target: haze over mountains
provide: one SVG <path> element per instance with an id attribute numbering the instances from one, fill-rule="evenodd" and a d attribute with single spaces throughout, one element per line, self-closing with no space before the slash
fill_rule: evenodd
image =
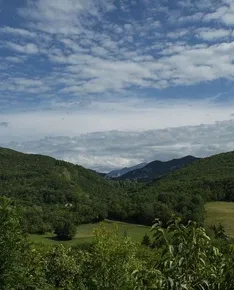
<path id="1" fill-rule="evenodd" d="M 234 152 L 229 152 L 198 160 L 194 157 L 190 156 L 165 162 L 154 161 L 145 167 L 149 168 L 160 164 L 161 168 L 157 172 L 161 177 L 149 182 L 143 183 L 121 180 L 108 180 L 83 167 L 42 155 L 25 154 L 8 149 L 0 148 L 0 194 L 11 198 L 15 203 L 21 207 L 24 213 L 24 220 L 28 232 L 33 233 L 49 231 L 53 225 L 55 216 L 63 218 L 69 215 L 76 224 L 98 221 L 106 218 L 110 219 L 150 225 L 156 216 L 166 223 L 173 212 L 182 217 L 184 222 L 192 220 L 202 223 L 204 219 L 204 202 L 212 200 L 233 201 L 234 197 L 233 193 L 234 185 Z M 71 204 L 71 208 L 67 208 L 65 204 Z M 169 170 L 168 175 L 165 171 Z"/>
<path id="2" fill-rule="evenodd" d="M 106 175 L 106 177 L 115 178 L 119 180 L 128 180 L 149 181 L 154 179 L 163 175 L 165 175 L 193 162 L 200 159 L 201 158 L 194 157 L 189 155 L 184 157 L 176 159 L 173 159 L 165 162 L 156 160 L 149 163 L 142 163 L 132 167 L 112 171 Z"/>
<path id="3" fill-rule="evenodd" d="M 147 163 L 140 163 L 140 164 L 130 167 L 125 167 L 121 169 L 117 170 L 114 170 L 106 174 L 106 177 L 117 178 L 122 176 L 127 173 L 135 170 L 140 169 L 147 165 Z"/>

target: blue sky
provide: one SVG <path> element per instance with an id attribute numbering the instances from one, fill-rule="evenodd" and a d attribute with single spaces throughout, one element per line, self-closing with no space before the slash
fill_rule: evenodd
<path id="1" fill-rule="evenodd" d="M 104 171 L 155 159 L 167 159 L 184 155 L 185 153 L 203 156 L 233 149 L 234 141 L 232 135 L 234 107 L 233 97 L 234 89 L 234 0 L 189 0 L 185 1 L 151 0 L 0 0 L 0 131 L 1 145 L 11 147 L 22 151 L 48 154 L 96 169 Z M 142 143 L 142 137 L 146 140 L 150 136 L 151 141 Z M 216 132 L 220 137 L 216 138 L 211 131 Z M 175 131 L 182 138 L 174 137 Z M 194 137 L 187 133 L 193 131 Z"/>

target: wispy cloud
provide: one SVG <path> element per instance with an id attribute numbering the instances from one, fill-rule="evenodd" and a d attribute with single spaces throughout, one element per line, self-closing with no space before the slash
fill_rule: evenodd
<path id="1" fill-rule="evenodd" d="M 179 100 L 174 100 L 160 101 L 142 98 L 120 98 L 116 95 L 115 99 L 103 98 L 100 100 L 94 99 L 69 102 L 64 101 L 56 102 L 49 98 L 45 103 L 37 106 L 34 111 L 30 110 L 23 113 L 18 103 L 19 110 L 14 112 L 2 114 L 3 117 L 11 122 L 11 127 L 7 133 L 8 137 L 0 134 L 0 137 L 6 140 L 25 140 L 29 137 L 34 138 L 46 136 L 78 136 L 76 135 L 100 131 L 124 130 L 125 131 L 139 131 L 161 129 L 169 127 L 190 126 L 212 123 L 218 120 L 223 121 L 229 119 L 234 110 L 234 104 L 222 105 L 209 100 L 193 101 L 187 101 L 186 105 L 183 99 Z"/>
<path id="2" fill-rule="evenodd" d="M 229 119 L 234 110 L 232 101 L 233 93 L 232 89 L 234 74 L 234 41 L 233 26 L 234 5 L 232 0 L 214 1 L 216 0 L 176 1 L 172 5 L 171 1 L 83 0 L 60 0 L 56 1 L 44 0 L 29 0 L 13 9 L 6 6 L 4 11 L 13 14 L 14 18 L 0 17 L 0 70 L 1 74 L 0 99 L 0 112 L 3 119 L 9 120 L 11 125 L 0 131 L 0 136 L 6 140 L 26 143 L 27 138 L 44 140 L 42 136 L 53 136 L 52 140 L 58 141 L 57 136 L 65 136 L 77 145 L 73 139 L 80 134 L 88 134 L 97 131 L 104 132 L 112 130 L 132 131 L 142 138 L 143 131 L 164 129 L 168 127 L 195 126 L 202 124 L 211 124 L 206 128 L 213 130 L 216 121 L 223 121 Z M 128 158 L 124 155 L 117 161 L 117 148 L 112 160 L 106 156 L 111 164 L 100 163 L 103 168 L 125 165 L 142 161 L 143 155 Z M 99 152 L 82 151 L 75 151 L 68 156 L 84 154 L 79 162 L 88 166 Z M 109 140 L 115 140 L 112 133 L 99 133 Z M 204 151 L 194 151 L 203 154 L 216 151 L 202 146 Z M 170 151 L 165 151 L 168 157 L 170 152 L 176 152 L 170 144 Z M 97 168 L 100 161 L 96 160 L 93 166 Z M 85 140 L 94 136 L 85 135 Z M 206 98 L 217 96 L 211 101 Z M 62 148 L 58 156 L 62 157 Z M 180 147 L 175 139 L 175 146 Z M 227 149 L 223 144 L 220 148 Z M 126 154 L 132 154 L 127 149 Z M 102 146 L 106 148 L 103 141 Z"/>
<path id="3" fill-rule="evenodd" d="M 207 41 L 214 41 L 220 39 L 224 39 L 228 37 L 228 36 L 232 36 L 232 31 L 231 31 L 227 29 L 218 29 L 204 28 L 200 28 L 196 30 L 197 34 L 197 36 Z"/>
<path id="4" fill-rule="evenodd" d="M 18 9 L 19 15 L 25 19 L 28 30 L 7 26 L 0 28 L 0 32 L 14 36 L 20 35 L 22 39 L 20 43 L 7 40 L 3 46 L 16 53 L 27 55 L 40 55 L 40 63 L 44 74 L 39 76 L 46 80 L 47 86 L 56 90 L 56 96 L 70 98 L 93 94 L 121 93 L 133 89 L 162 89 L 180 85 L 190 85 L 213 81 L 223 78 L 229 79 L 233 77 L 234 66 L 232 60 L 234 56 L 233 48 L 234 44 L 232 33 L 229 29 L 218 27 L 199 27 L 202 19 L 206 21 L 215 19 L 224 12 L 232 6 L 231 2 L 217 7 L 209 1 L 204 2 L 180 1 L 177 7 L 183 7 L 181 14 L 170 29 L 172 19 L 163 25 L 162 13 L 177 15 L 177 10 L 170 10 L 170 6 L 165 9 L 165 4 L 162 0 L 158 4 L 148 1 L 140 3 L 140 16 L 126 11 L 134 11 L 135 1 L 95 1 L 91 0 L 85 1 L 61 0 L 54 3 L 48 0 L 28 1 L 27 6 Z M 16 56 L 9 55 L 7 61 L 17 64 Z M 196 36 L 196 42 L 190 40 L 192 35 Z M 180 28 L 184 23 L 188 23 L 186 27 Z M 121 14 L 122 20 L 116 21 Z M 5 94 L 8 86 L 4 86 Z M 35 89 L 35 94 L 39 93 Z"/>
<path id="5" fill-rule="evenodd" d="M 18 142 L 8 143 L 7 146 L 22 151 L 30 153 L 41 153 L 49 155 L 75 163 L 100 171 L 106 171 L 127 166 L 131 166 L 143 162 L 147 162 L 155 160 L 168 160 L 172 158 L 184 156 L 190 154 L 200 157 L 203 157 L 226 151 L 233 150 L 234 142 L 234 137 L 233 133 L 234 127 L 234 121 L 231 120 L 208 125 L 177 127 L 179 128 L 169 128 L 161 130 L 155 130 L 140 132 L 133 131 L 127 132 L 116 131 L 92 133 L 83 135 L 76 137 L 48 137 L 38 140 L 16 143 Z"/>
<path id="6" fill-rule="evenodd" d="M 39 51 L 37 45 L 36 45 L 33 43 L 28 43 L 24 45 L 20 45 L 16 43 L 9 42 L 5 42 L 5 46 L 10 49 L 20 53 L 29 54 L 37 54 Z"/>
<path id="7" fill-rule="evenodd" d="M 3 27 L 0 28 L 0 33 L 8 34 L 13 35 L 24 37 L 27 37 L 34 38 L 38 35 L 34 32 L 31 32 L 27 30 L 23 29 L 16 28 L 7 26 Z"/>
<path id="8" fill-rule="evenodd" d="M 214 20 L 222 23 L 228 26 L 230 26 L 234 25 L 234 17 L 233 19 L 234 13 L 234 4 L 232 0 L 227 0 L 225 1 L 220 1 L 220 5 L 214 12 L 210 13 L 209 13 L 204 17 L 204 21 L 214 21 Z"/>

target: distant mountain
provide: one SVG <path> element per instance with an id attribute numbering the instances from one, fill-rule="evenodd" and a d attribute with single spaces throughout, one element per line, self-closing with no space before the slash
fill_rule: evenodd
<path id="1" fill-rule="evenodd" d="M 137 169 L 130 170 L 126 173 L 122 174 L 118 179 L 123 180 L 132 180 L 149 181 L 161 176 L 165 175 L 193 162 L 200 159 L 192 156 L 187 156 L 182 158 L 170 160 L 165 162 L 156 160 L 156 161 L 151 162 L 140 168 L 135 168 Z"/>
<path id="2" fill-rule="evenodd" d="M 133 171 L 137 169 L 140 169 L 147 165 L 147 163 L 143 163 L 139 164 L 135 166 L 130 167 L 126 167 L 122 169 L 118 170 L 114 170 L 106 174 L 106 177 L 113 178 L 118 178 L 125 174 L 126 174 L 131 171 Z"/>

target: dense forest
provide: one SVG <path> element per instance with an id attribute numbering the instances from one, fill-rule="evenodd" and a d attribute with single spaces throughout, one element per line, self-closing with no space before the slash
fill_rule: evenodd
<path id="1" fill-rule="evenodd" d="M 142 183 L 127 181 L 117 181 L 107 180 L 94 172 L 83 167 L 42 155 L 25 154 L 0 147 L 0 189 L 1 195 L 8 197 L 19 207 L 23 215 L 22 224 L 26 233 L 42 233 L 50 231 L 60 232 L 63 228 L 71 228 L 71 233 L 78 224 L 100 221 L 106 218 L 143 224 L 150 225 L 154 222 L 155 218 L 159 218 L 165 226 L 173 213 L 181 217 L 185 225 L 190 219 L 202 225 L 204 218 L 204 202 L 212 200 L 219 200 L 234 201 L 234 152 L 221 154 L 199 160 L 172 173 L 148 183 Z"/>
<path id="2" fill-rule="evenodd" d="M 165 228 L 162 224 L 158 219 L 152 228 L 153 236 L 151 240 L 147 236 L 142 240 L 142 245 L 134 243 L 128 236 L 120 236 L 117 230 L 108 231 L 102 226 L 96 229 L 92 244 L 85 248 L 68 248 L 61 245 L 56 246 L 32 245 L 22 231 L 19 212 L 8 198 L 0 198 L 0 286 L 2 290 L 23 289 L 52 290 L 56 289 L 77 290 L 93 289 L 100 290 L 131 290 L 150 289 L 179 290 L 186 289 L 217 290 L 221 289 L 234 290 L 234 245 L 229 241 L 221 228 L 216 231 L 216 235 L 209 236 L 204 229 L 194 222 L 184 225 L 179 218 L 173 216 Z"/>
<path id="3" fill-rule="evenodd" d="M 204 202 L 212 200 L 234 201 L 234 152 L 222 154 L 199 160 L 177 171 L 148 183 L 107 180 L 91 170 L 46 156 L 20 153 L 12 150 L 0 148 L 0 221 L 0 289 L 6 290 L 15 289 L 46 289 L 50 290 L 59 289 L 75 290 L 96 289 L 104 290 L 161 289 L 169 290 L 186 289 L 207 290 L 234 289 L 234 249 L 232 239 L 228 238 L 222 226 L 212 226 L 208 232 L 202 227 L 204 216 Z M 133 242 L 128 235 L 119 235 L 118 229 L 108 230 L 103 224 L 95 230 L 93 241 L 89 244 L 78 245 L 71 248 L 61 245 L 53 246 L 30 243 L 27 234 L 36 233 L 54 232 L 59 240 L 71 239 L 76 235 L 78 224 L 101 221 L 106 218 L 152 225 L 152 236 L 144 235 L 141 244 Z"/>

